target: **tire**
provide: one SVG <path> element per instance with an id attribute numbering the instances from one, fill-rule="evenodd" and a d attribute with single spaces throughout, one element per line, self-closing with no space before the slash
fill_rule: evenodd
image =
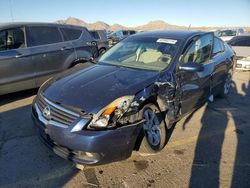
<path id="1" fill-rule="evenodd" d="M 86 62 L 80 61 L 82 62 L 76 62 L 72 64 L 69 68 L 70 70 L 70 68 L 79 69 L 79 70 L 82 69 L 95 65 L 94 64 L 90 62 Z"/>
<path id="2" fill-rule="evenodd" d="M 226 98 L 230 92 L 231 85 L 232 81 L 232 71 L 230 70 L 227 74 L 227 75 L 223 84 L 223 86 L 218 94 L 218 97 L 221 98 Z"/>
<path id="3" fill-rule="evenodd" d="M 144 136 L 141 143 L 139 150 L 139 154 L 143 155 L 154 154 L 162 150 L 166 144 L 166 127 L 160 111 L 156 105 L 152 104 L 148 104 L 147 106 L 146 104 L 142 110 L 142 115 L 145 119 L 146 121 L 143 125 L 143 130 Z"/>
<path id="4" fill-rule="evenodd" d="M 105 53 L 106 51 L 106 49 L 105 48 L 101 48 L 99 51 L 99 56 Z"/>

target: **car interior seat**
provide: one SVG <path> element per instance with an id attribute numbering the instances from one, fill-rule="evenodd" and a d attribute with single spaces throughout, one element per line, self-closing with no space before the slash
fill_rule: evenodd
<path id="1" fill-rule="evenodd" d="M 155 49 L 146 49 L 140 56 L 138 60 L 139 61 L 145 63 L 145 64 L 150 63 L 156 62 L 162 55 L 163 54 Z"/>

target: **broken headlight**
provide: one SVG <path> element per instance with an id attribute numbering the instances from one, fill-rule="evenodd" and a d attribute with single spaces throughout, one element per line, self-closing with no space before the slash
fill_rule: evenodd
<path id="1" fill-rule="evenodd" d="M 115 122 L 120 118 L 124 115 L 123 114 L 129 110 L 130 105 L 134 98 L 134 96 L 124 96 L 115 100 L 104 108 L 97 114 L 95 116 L 93 119 L 93 121 L 89 124 L 88 128 L 90 129 L 97 128 L 103 129 L 104 128 L 110 128 L 115 126 Z"/>

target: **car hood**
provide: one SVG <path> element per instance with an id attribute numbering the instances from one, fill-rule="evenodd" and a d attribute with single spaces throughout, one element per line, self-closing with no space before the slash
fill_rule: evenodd
<path id="1" fill-rule="evenodd" d="M 58 77 L 47 83 L 47 84 L 42 90 L 43 95 L 47 98 L 55 102 L 70 106 L 72 107 L 79 108 L 87 113 L 91 113 L 94 114 L 98 112 L 103 108 L 116 99 L 123 96 L 130 95 L 134 95 L 141 90 L 146 87 L 152 84 L 159 77 L 159 72 L 143 70 L 133 69 L 129 68 L 98 64 L 68 75 L 66 77 L 62 75 Z"/>

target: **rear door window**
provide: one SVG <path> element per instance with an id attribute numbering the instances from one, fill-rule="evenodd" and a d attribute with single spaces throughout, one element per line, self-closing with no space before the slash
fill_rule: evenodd
<path id="1" fill-rule="evenodd" d="M 47 45 L 48 44 L 58 43 L 63 41 L 62 38 L 62 37 L 57 27 L 45 26 L 46 27 L 38 26 L 30 26 L 28 30 L 28 36 L 29 40 L 28 45 L 31 46 Z"/>
<path id="2" fill-rule="evenodd" d="M 127 34 L 128 36 L 128 31 L 121 31 L 124 33 L 122 34 L 126 36 Z"/>
<path id="3" fill-rule="evenodd" d="M 24 31 L 23 28 L 12 28 L 14 29 L 9 29 L 0 31 L 0 51 L 4 51 L 14 49 L 24 48 L 26 46 L 25 43 Z"/>
<path id="4" fill-rule="evenodd" d="M 82 30 L 69 28 L 60 28 L 61 31 L 63 35 L 65 41 L 67 41 L 79 39 L 82 33 Z"/>
<path id="5" fill-rule="evenodd" d="M 213 55 L 220 53 L 224 51 L 224 46 L 221 40 L 216 37 L 214 38 L 213 51 Z"/>
<path id="6" fill-rule="evenodd" d="M 135 34 L 135 31 L 130 31 L 130 35 L 131 35 Z"/>

